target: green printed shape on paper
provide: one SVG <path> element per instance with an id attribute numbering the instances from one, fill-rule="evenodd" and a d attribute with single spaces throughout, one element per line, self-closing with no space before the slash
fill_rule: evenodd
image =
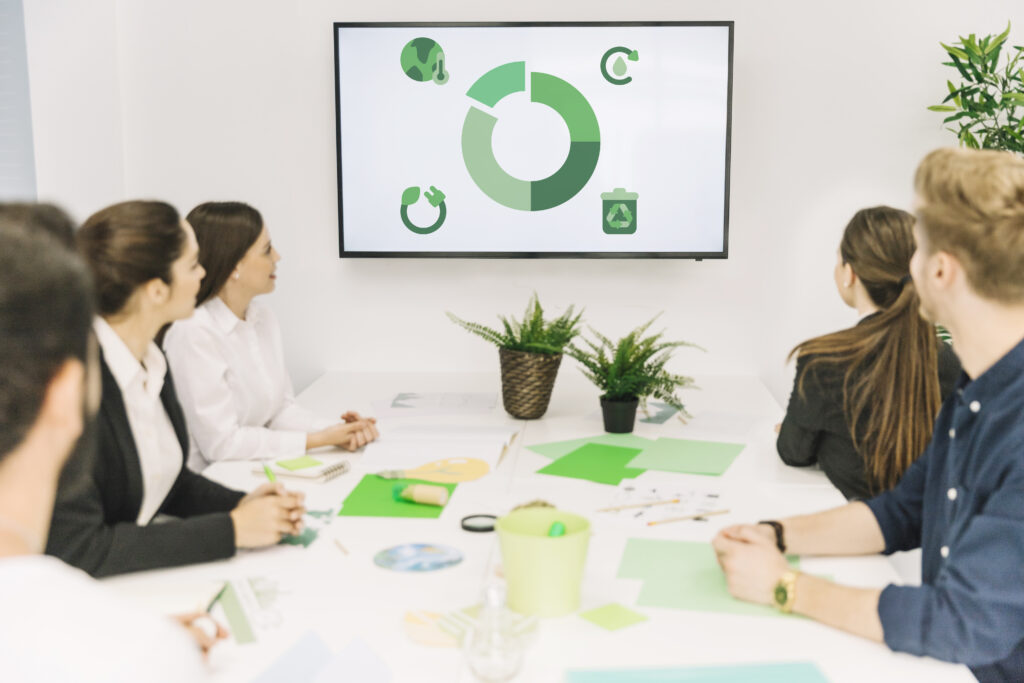
<path id="1" fill-rule="evenodd" d="M 307 525 L 299 535 L 285 535 L 278 543 L 284 545 L 289 545 L 300 546 L 307 548 L 318 538 L 319 532 L 311 527 Z"/>
<path id="2" fill-rule="evenodd" d="M 396 485 L 425 484 L 436 486 L 443 486 L 449 490 L 449 500 L 457 484 L 442 484 L 414 479 L 385 479 L 369 473 L 361 480 L 344 501 L 338 516 L 390 517 L 411 518 L 426 518 L 437 519 L 445 508 L 436 506 L 419 504 L 404 500 L 394 500 L 393 489 Z"/>
<path id="3" fill-rule="evenodd" d="M 744 444 L 691 440 L 662 437 L 646 448 L 629 464 L 633 467 L 689 474 L 697 474 L 718 476 L 725 472 L 740 452 L 745 448 Z"/>
<path id="4" fill-rule="evenodd" d="M 602 484 L 617 485 L 624 479 L 633 478 L 643 473 L 644 469 L 632 468 L 626 466 L 633 457 L 640 452 L 640 449 L 592 443 L 588 443 L 559 458 L 537 472 L 540 473 L 587 480 Z"/>
<path id="5" fill-rule="evenodd" d="M 244 644 L 255 642 L 256 638 L 234 586 L 229 582 L 218 600 L 224 612 L 230 632 L 238 644 Z"/>
<path id="6" fill-rule="evenodd" d="M 557 459 L 589 443 L 635 448 L 642 450 L 654 443 L 653 440 L 629 434 L 606 434 L 570 440 L 532 445 L 526 448 L 550 459 Z"/>
<path id="7" fill-rule="evenodd" d="M 297 458 L 276 461 L 277 465 L 290 471 L 294 471 L 322 465 L 322 462 L 309 455 L 305 455 Z"/>
<path id="8" fill-rule="evenodd" d="M 612 631 L 645 621 L 648 617 L 616 603 L 613 603 L 582 613 L 579 616 L 607 630 Z"/>
<path id="9" fill-rule="evenodd" d="M 782 616 L 781 612 L 770 606 L 751 603 L 735 599 L 728 591 L 725 577 L 709 543 L 630 538 L 627 542 L 617 577 L 625 579 L 642 579 L 643 583 L 637 604 L 642 606 L 675 608 L 694 611 L 717 612 L 755 616 Z M 792 556 L 786 558 L 794 569 L 799 567 L 799 558 Z"/>
<path id="10" fill-rule="evenodd" d="M 677 668 L 611 669 L 566 671 L 565 683 L 749 683 L 753 681 L 760 683 L 829 683 L 827 679 L 814 662 L 773 662 L 765 663 L 720 666 L 708 666 Z"/>

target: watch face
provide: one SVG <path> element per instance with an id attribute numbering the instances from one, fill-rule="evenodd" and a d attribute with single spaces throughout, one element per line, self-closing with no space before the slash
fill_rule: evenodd
<path id="1" fill-rule="evenodd" d="M 786 586 L 781 582 L 774 588 L 774 601 L 780 607 L 786 604 L 788 596 L 788 592 Z"/>

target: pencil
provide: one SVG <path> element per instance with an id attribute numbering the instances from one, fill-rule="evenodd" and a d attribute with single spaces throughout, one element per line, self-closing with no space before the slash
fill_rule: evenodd
<path id="1" fill-rule="evenodd" d="M 337 546 L 345 555 L 349 555 L 349 552 L 342 544 L 338 539 L 334 539 L 334 541 Z"/>
<path id="2" fill-rule="evenodd" d="M 610 507 L 599 509 L 596 512 L 614 511 L 642 507 L 646 507 L 665 504 L 679 503 L 681 499 L 675 498 L 674 499 L 664 500 L 645 503 L 630 504 L 619 506 Z"/>
<path id="3" fill-rule="evenodd" d="M 265 462 L 263 466 L 264 471 L 267 477 L 270 482 L 276 482 L 276 476 L 270 468 Z"/>
<path id="4" fill-rule="evenodd" d="M 679 521 L 693 520 L 707 517 L 715 515 L 725 514 L 730 511 L 727 509 L 719 510 L 671 518 L 647 522 L 647 525 L 650 526 L 667 523 Z"/>

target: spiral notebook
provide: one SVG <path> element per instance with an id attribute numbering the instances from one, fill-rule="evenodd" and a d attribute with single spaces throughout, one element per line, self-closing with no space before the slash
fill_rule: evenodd
<path id="1" fill-rule="evenodd" d="M 277 477 L 310 481 L 323 482 L 329 481 L 349 471 L 350 465 L 347 460 L 332 460 L 299 467 L 295 467 L 294 463 L 300 459 L 295 459 L 291 461 L 274 461 L 266 463 Z M 257 463 L 253 469 L 253 473 L 265 476 L 262 463 Z M 283 462 L 287 466 L 281 466 Z"/>

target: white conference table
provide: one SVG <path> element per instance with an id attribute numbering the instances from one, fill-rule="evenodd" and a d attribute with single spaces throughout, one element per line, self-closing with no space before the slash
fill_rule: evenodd
<path id="1" fill-rule="evenodd" d="M 500 560 L 496 534 L 462 531 L 459 520 L 472 513 L 504 514 L 516 505 L 540 498 L 591 519 L 593 531 L 583 578 L 580 611 L 616 602 L 646 615 L 649 620 L 617 631 L 606 631 L 575 615 L 541 620 L 526 649 L 523 668 L 514 681 L 534 683 L 562 682 L 567 669 L 673 667 L 813 660 L 833 683 L 912 680 L 973 681 L 966 667 L 905 655 L 799 617 L 749 616 L 636 606 L 642 581 L 615 577 L 628 537 L 708 542 L 717 530 L 729 524 L 814 511 L 842 504 L 844 500 L 818 470 L 785 467 L 775 454 L 773 426 L 783 413 L 760 380 L 744 376 L 698 376 L 699 390 L 685 390 L 683 398 L 694 417 L 686 426 L 673 418 L 663 425 L 637 424 L 636 435 L 741 441 L 748 445 L 722 477 L 709 477 L 648 471 L 639 480 L 660 486 L 719 491 L 731 512 L 700 523 L 683 522 L 638 530 L 607 519 L 594 511 L 608 504 L 615 487 L 535 473 L 549 461 L 524 446 L 596 435 L 603 432 L 596 391 L 568 364 L 561 370 L 548 413 L 538 421 L 514 421 L 498 404 L 492 414 L 451 417 L 381 419 L 382 444 L 405 423 L 503 426 L 520 431 L 495 470 L 478 481 L 460 484 L 438 520 L 334 516 L 310 547 L 286 546 L 243 552 L 226 561 L 106 579 L 107 584 L 136 594 L 198 580 L 264 577 L 278 584 L 277 620 L 252 644 L 220 643 L 208 660 L 216 681 L 251 681 L 311 630 L 337 652 L 357 638 L 388 664 L 394 681 L 473 682 L 460 649 L 427 647 L 413 642 L 403 631 L 404 614 L 415 609 L 444 614 L 479 603 L 483 584 Z M 370 414 L 370 403 L 403 392 L 499 392 L 498 374 L 397 374 L 332 372 L 324 375 L 298 397 L 300 404 L 325 415 L 338 415 L 351 408 Z M 430 573 L 393 572 L 374 565 L 373 555 L 390 546 L 420 541 L 459 548 L 465 559 L 458 565 Z M 850 558 L 804 558 L 801 568 L 851 585 L 880 587 L 900 579 L 888 560 L 881 556 Z M 308 509 L 335 509 L 365 473 L 377 471 L 373 447 L 351 456 L 352 472 L 327 483 L 287 484 L 306 493 Z M 215 463 L 205 474 L 227 485 L 249 490 L 266 480 L 252 472 L 253 463 Z"/>

